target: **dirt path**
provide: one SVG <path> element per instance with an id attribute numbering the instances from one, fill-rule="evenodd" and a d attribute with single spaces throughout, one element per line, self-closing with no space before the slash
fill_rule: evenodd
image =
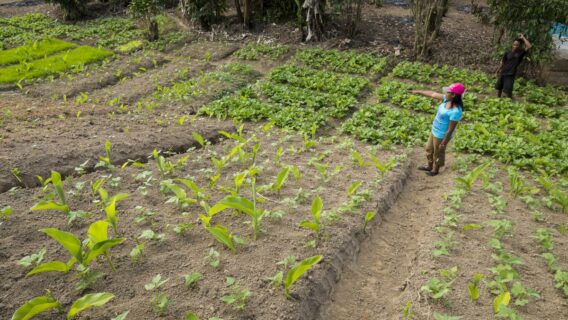
<path id="1" fill-rule="evenodd" d="M 443 194 L 451 188 L 456 174 L 447 167 L 442 174 L 432 178 L 417 170 L 412 170 L 406 186 L 389 212 L 381 216 L 382 220 L 368 240 L 362 244 L 358 259 L 348 267 L 337 286 L 334 294 L 326 306 L 322 308 L 320 319 L 332 320 L 339 319 L 403 319 L 402 310 L 408 301 L 416 300 L 420 288 L 413 288 L 409 279 L 421 272 L 420 268 L 428 267 L 422 264 L 430 254 L 432 243 L 438 239 L 434 228 L 441 218 L 444 205 Z M 417 150 L 412 157 L 414 167 L 423 161 L 423 153 Z"/>

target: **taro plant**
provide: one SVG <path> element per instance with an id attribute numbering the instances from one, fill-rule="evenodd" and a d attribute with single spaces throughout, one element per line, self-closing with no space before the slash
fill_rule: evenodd
<path id="1" fill-rule="evenodd" d="M 284 283 L 285 294 L 286 298 L 291 298 L 290 291 L 293 284 L 304 274 L 308 271 L 315 265 L 319 263 L 323 259 L 323 255 L 317 255 L 305 259 L 297 263 L 290 269 L 286 275 Z"/>
<path id="2" fill-rule="evenodd" d="M 105 156 L 100 156 L 99 159 L 100 160 L 95 166 L 96 168 L 101 167 L 109 169 L 112 168 L 111 155 L 111 142 L 107 139 L 105 142 Z"/>
<path id="3" fill-rule="evenodd" d="M 161 274 L 158 274 L 152 278 L 151 282 L 144 285 L 145 290 L 149 291 L 154 293 L 154 298 L 152 299 L 152 303 L 154 307 L 154 310 L 158 315 L 163 316 L 167 314 L 168 306 L 172 303 L 165 293 L 161 292 L 160 288 L 166 283 L 169 279 L 162 280 Z"/>
<path id="4" fill-rule="evenodd" d="M 74 264 L 78 263 L 77 269 L 81 278 L 81 282 L 76 286 L 79 288 L 88 287 L 89 283 L 99 278 L 102 274 L 90 271 L 89 266 L 99 256 L 104 255 L 113 272 L 115 269 L 110 256 L 109 250 L 114 247 L 125 241 L 125 238 L 108 238 L 108 222 L 100 220 L 95 222 L 90 225 L 87 233 L 88 237 L 82 242 L 72 233 L 62 231 L 55 228 L 47 228 L 39 230 L 44 233 L 56 241 L 72 255 L 68 262 L 56 261 L 52 261 L 40 264 L 28 272 L 27 276 L 30 276 L 46 272 L 69 272 Z"/>
<path id="5" fill-rule="evenodd" d="M 25 320 L 30 319 L 43 312 L 53 309 L 63 312 L 63 307 L 53 296 L 51 292 L 48 289 L 46 295 L 36 297 L 26 302 L 26 303 L 16 310 L 12 317 L 12 320 Z M 88 308 L 95 307 L 99 307 L 105 304 L 115 297 L 112 293 L 102 292 L 100 293 L 89 293 L 76 300 L 71 306 L 66 316 L 67 320 L 73 319 L 77 315 Z"/>
<path id="6" fill-rule="evenodd" d="M 323 203 L 321 197 L 317 196 L 314 200 L 311 207 L 311 212 L 313 219 L 313 221 L 308 220 L 304 220 L 300 223 L 300 227 L 309 229 L 315 232 L 316 238 L 319 238 L 319 234 L 321 230 L 321 226 L 320 221 L 321 215 L 323 208 Z"/>

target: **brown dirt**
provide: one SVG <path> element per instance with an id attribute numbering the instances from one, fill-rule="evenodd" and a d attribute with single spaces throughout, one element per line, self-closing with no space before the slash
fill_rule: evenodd
<path id="1" fill-rule="evenodd" d="M 73 275 L 46 274 L 25 278 L 26 269 L 17 265 L 18 259 L 45 246 L 47 250 L 46 260 L 65 259 L 66 252 L 37 230 L 43 227 L 55 227 L 84 236 L 89 222 L 102 218 L 101 208 L 93 201 L 87 184 L 105 174 L 121 178 L 120 188 L 111 188 L 107 182 L 105 186 L 110 193 L 126 192 L 132 195 L 120 203 L 120 235 L 131 239 L 113 250 L 112 257 L 118 271 L 113 274 L 102 261 L 93 267 L 108 274 L 92 287 L 94 291 L 109 291 L 117 296 L 106 308 L 89 310 L 80 319 L 99 319 L 131 309 L 129 317 L 135 319 L 151 319 L 156 317 L 148 302 L 152 296 L 142 288 L 157 273 L 170 280 L 163 290 L 175 302 L 165 319 L 179 319 L 187 310 L 193 310 L 206 319 L 214 315 L 229 319 L 306 319 L 317 310 L 317 301 L 321 302 L 330 287 L 321 287 L 321 281 L 328 280 L 330 272 L 342 267 L 336 260 L 352 241 L 353 234 L 361 234 L 363 213 L 378 207 L 382 208 L 394 198 L 392 191 L 405 167 L 395 170 L 381 180 L 375 169 L 352 166 L 349 144 L 339 147 L 337 138 L 323 139 L 311 152 L 293 152 L 289 147 L 299 150 L 303 144 L 303 138 L 273 131 L 267 135 L 257 130 L 262 148 L 257 161 L 264 169 L 259 177 L 258 185 L 270 184 L 281 168 L 272 160 L 279 145 L 283 145 L 286 150 L 281 162 L 298 165 L 303 177 L 298 182 L 291 175 L 280 195 L 269 191 L 261 192 L 267 198 L 261 207 L 273 211 L 280 208 L 286 213 L 282 219 L 263 219 L 263 234 L 256 242 L 250 238 L 251 232 L 246 216 L 233 216 L 228 212 L 215 216 L 214 222 L 227 226 L 232 232 L 245 238 L 248 243 L 233 254 L 221 247 L 199 226 L 197 216 L 202 210 L 198 205 L 189 206 L 185 215 L 173 205 L 164 203 L 167 198 L 159 192 L 158 182 L 154 180 L 147 196 L 142 196 L 136 189 L 144 183 L 133 178 L 143 170 L 134 167 L 106 172 L 95 172 L 65 182 L 65 190 L 71 191 L 75 182 L 87 182 L 85 190 L 68 198 L 72 208 L 93 212 L 93 218 L 67 226 L 63 214 L 51 212 L 28 212 L 37 197 L 41 197 L 40 189 L 26 189 L 0 194 L 0 203 L 10 204 L 14 209 L 14 215 L 0 225 L 3 235 L 0 241 L 0 275 L 4 280 L 0 308 L 0 318 L 7 318 L 24 301 L 42 293 L 45 288 L 50 288 L 66 307 L 81 294 L 71 288 L 75 282 Z M 308 218 L 312 199 L 318 194 L 322 195 L 327 218 L 331 209 L 337 208 L 347 200 L 346 190 L 355 179 L 365 181 L 360 190 L 367 189 L 371 192 L 371 198 L 352 213 L 340 214 L 338 221 L 326 219 L 321 239 L 315 249 L 305 248 L 306 241 L 312 239 L 311 232 L 297 227 L 301 220 Z M 324 254 L 325 260 L 297 283 L 292 291 L 296 299 L 286 300 L 280 289 L 273 289 L 264 279 L 283 269 L 275 263 L 290 255 L 305 258 L 315 254 Z M 210 155 L 226 154 L 236 143 L 229 141 L 191 152 L 188 164 L 175 175 L 182 177 L 188 175 L 194 177 L 199 185 L 206 187 Z M 233 276 L 242 287 L 254 292 L 245 311 L 235 312 L 218 300 L 230 291 L 224 283 L 226 276 Z M 133 265 L 128 256 L 141 230 L 150 228 L 167 236 L 162 243 L 148 242 L 141 262 Z M 322 182 L 316 169 L 308 163 L 310 158 L 329 150 L 334 151 L 322 160 L 332 168 L 342 164 L 342 172 L 327 182 Z M 233 183 L 232 174 L 246 168 L 242 163 L 233 160 L 226 168 L 219 184 L 229 188 Z M 183 284 L 182 275 L 196 271 L 202 272 L 204 276 L 197 289 L 189 290 Z M 211 247 L 221 252 L 221 266 L 218 270 L 210 267 L 204 258 Z M 137 205 L 158 213 L 153 220 L 138 225 L 132 220 L 142 212 Z M 185 235 L 176 235 L 171 228 L 180 222 L 189 222 L 198 224 Z M 306 201 L 295 205 L 286 200 L 294 198 L 300 188 L 310 193 Z M 354 142 L 353 146 L 363 154 L 369 151 L 363 143 Z M 222 192 L 213 192 L 209 203 L 213 204 L 222 196 Z M 153 164 L 144 170 L 151 170 L 154 178 L 159 178 L 159 173 Z M 384 160 L 393 154 L 379 151 L 378 156 Z M 58 319 L 54 312 L 38 319 Z M 45 216 L 51 217 L 47 226 Z M 183 155 L 169 159 L 176 161 Z"/>
<path id="2" fill-rule="evenodd" d="M 492 250 L 488 243 L 492 233 L 492 228 L 484 224 L 487 220 L 508 218 L 515 223 L 514 237 L 506 238 L 502 241 L 508 251 L 521 258 L 524 264 L 516 268 L 524 286 L 540 291 L 541 299 L 531 299 L 526 307 L 515 307 L 522 319 L 568 319 L 567 303 L 561 292 L 554 288 L 553 274 L 548 271 L 533 236 L 537 228 L 547 227 L 555 230 L 566 221 L 565 217 L 541 207 L 547 222 L 537 223 L 531 217 L 531 211 L 519 200 L 508 196 L 507 186 L 503 193 L 508 203 L 504 216 L 493 215 L 485 194 L 479 182 L 470 195 L 466 196 L 463 207 L 459 212 L 461 216 L 460 227 L 453 237 L 458 243 L 448 256 L 436 258 L 431 253 L 439 236 L 434 229 L 442 222 L 443 208 L 447 205 L 443 196 L 453 188 L 453 180 L 459 174 L 449 170 L 433 179 L 425 177 L 422 172 L 416 171 L 411 174 L 408 184 L 391 210 L 383 215 L 380 226 L 367 242 L 363 244 L 359 257 L 350 265 L 339 283 L 333 296 L 320 315 L 320 319 L 405 319 L 402 312 L 407 303 L 412 303 L 413 319 L 431 319 L 434 311 L 471 319 L 488 319 L 492 317 L 492 296 L 485 285 L 481 285 L 481 298 L 475 303 L 470 301 L 467 286 L 475 273 L 483 273 L 487 282 L 491 279 L 490 268 L 497 264 L 490 258 Z M 449 295 L 446 303 L 432 302 L 420 288 L 433 277 L 440 277 L 437 270 L 459 266 L 459 276 L 452 286 L 453 290 Z M 554 231 L 555 251 L 562 266 L 566 267 L 566 249 L 568 238 Z M 505 170 L 501 167 L 496 180 L 508 186 Z M 482 229 L 465 231 L 460 228 L 467 224 L 482 224 Z"/>

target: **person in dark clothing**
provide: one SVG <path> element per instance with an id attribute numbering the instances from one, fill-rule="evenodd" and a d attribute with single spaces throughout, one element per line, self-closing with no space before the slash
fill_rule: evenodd
<path id="1" fill-rule="evenodd" d="M 532 46 L 530 42 L 525 38 L 523 34 L 520 34 L 518 39 L 513 42 L 512 49 L 504 54 L 500 66 L 497 70 L 498 79 L 495 87 L 498 97 L 501 97 L 503 91 L 507 97 L 512 98 L 513 86 L 518 67 L 521 63 L 527 52 Z M 523 43 L 525 48 L 522 48 Z"/>

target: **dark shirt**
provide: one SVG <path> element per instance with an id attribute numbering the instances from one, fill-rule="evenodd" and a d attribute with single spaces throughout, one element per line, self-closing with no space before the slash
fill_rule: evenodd
<path id="1" fill-rule="evenodd" d="M 505 53 L 502 60 L 503 66 L 502 70 L 501 75 L 506 75 L 515 76 L 517 72 L 517 68 L 520 64 L 526 54 L 526 50 L 519 49 L 514 52 L 512 50 Z"/>

